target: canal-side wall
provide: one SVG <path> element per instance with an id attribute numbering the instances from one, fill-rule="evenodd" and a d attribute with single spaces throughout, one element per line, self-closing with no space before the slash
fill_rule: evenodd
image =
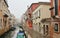
<path id="1" fill-rule="evenodd" d="M 32 38 L 50 38 L 48 34 L 48 36 L 45 36 L 38 32 L 33 30 L 34 29 L 29 29 L 29 28 L 25 26 L 24 29 L 26 31 L 27 31 L 28 35 L 29 33 Z"/>

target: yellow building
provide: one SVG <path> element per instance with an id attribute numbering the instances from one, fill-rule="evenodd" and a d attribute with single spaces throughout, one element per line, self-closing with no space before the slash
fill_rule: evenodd
<path id="1" fill-rule="evenodd" d="M 50 7 L 50 3 L 48 2 L 39 2 L 40 5 L 33 11 L 32 15 L 33 25 L 33 29 L 38 32 L 42 34 L 43 34 L 43 24 L 41 22 L 42 19 L 46 18 L 50 18 L 51 16 L 49 9 Z"/>

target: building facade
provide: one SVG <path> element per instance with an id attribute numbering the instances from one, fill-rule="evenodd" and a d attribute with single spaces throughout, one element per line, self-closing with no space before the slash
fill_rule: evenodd
<path id="1" fill-rule="evenodd" d="M 33 29 L 38 32 L 42 34 L 43 34 L 43 24 L 41 22 L 42 19 L 46 18 L 50 18 L 51 16 L 49 9 L 50 7 L 50 3 L 46 2 L 39 2 L 39 6 L 33 11 L 32 15 L 33 25 Z"/>
<path id="2" fill-rule="evenodd" d="M 7 1 L 8 0 L 0 0 L 0 35 L 4 34 L 6 32 L 10 29 L 10 24 L 8 23 L 10 23 L 9 21 L 10 17 L 9 19 L 10 15 L 10 12 L 8 8 L 9 7 Z"/>
<path id="3" fill-rule="evenodd" d="M 51 23 L 50 28 L 49 26 L 50 32 L 49 31 L 50 35 L 50 38 L 60 38 L 60 0 L 51 0 L 51 5 L 50 12 L 51 10 L 51 15 L 52 19 L 51 17 Z"/>
<path id="4" fill-rule="evenodd" d="M 35 7 L 38 7 L 38 3 L 32 3 L 30 7 L 28 7 L 27 12 L 27 24 L 30 29 L 34 28 L 32 26 L 32 16 L 31 16 L 33 11 L 37 8 Z"/>
<path id="5" fill-rule="evenodd" d="M 44 34 L 46 34 L 48 38 L 60 38 L 60 0 L 51 0 L 51 8 L 49 9 L 51 12 L 51 18 L 47 18 L 42 20 L 42 21 L 44 25 Z M 48 25 L 49 26 L 46 26 L 46 22 Z M 47 28 L 47 29 L 46 30 L 46 28 Z"/>

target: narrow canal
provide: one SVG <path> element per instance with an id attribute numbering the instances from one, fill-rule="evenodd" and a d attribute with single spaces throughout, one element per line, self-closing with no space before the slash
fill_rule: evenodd
<path id="1" fill-rule="evenodd" d="M 6 33 L 1 36 L 0 37 L 1 38 L 16 38 L 18 31 L 19 33 L 19 28 L 17 26 L 15 30 L 6 32 Z"/>
<path id="2" fill-rule="evenodd" d="M 20 29 L 19 27 L 15 27 L 17 28 L 15 30 L 6 32 L 6 33 L 1 36 L 0 37 L 1 38 L 16 38 L 18 33 Z M 24 38 L 31 38 L 29 34 Z"/>

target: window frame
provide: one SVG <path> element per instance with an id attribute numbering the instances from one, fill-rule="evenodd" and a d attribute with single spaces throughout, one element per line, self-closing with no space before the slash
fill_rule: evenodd
<path id="1" fill-rule="evenodd" d="M 2 18 L 0 18 L 0 24 L 1 22 L 0 26 L 0 29 L 2 29 Z"/>
<path id="2" fill-rule="evenodd" d="M 45 31 L 46 29 L 44 28 L 46 28 L 44 24 L 43 27 L 43 34 L 45 35 L 46 34 Z"/>
<path id="3" fill-rule="evenodd" d="M 43 26 L 43 30 L 44 32 L 43 33 L 44 35 L 48 35 L 49 31 L 49 27 L 48 24 L 44 24 Z M 48 30 L 47 28 L 48 25 Z"/>
<path id="4" fill-rule="evenodd" d="M 59 32 L 59 23 L 55 23 L 54 26 L 54 32 Z M 55 31 L 55 24 L 58 24 L 58 31 Z"/>
<path id="5" fill-rule="evenodd" d="M 40 18 L 40 10 L 38 10 L 38 18 Z"/>
<path id="6" fill-rule="evenodd" d="M 49 32 L 49 26 L 48 25 L 44 26 L 46 27 L 45 29 L 47 36 Z"/>

